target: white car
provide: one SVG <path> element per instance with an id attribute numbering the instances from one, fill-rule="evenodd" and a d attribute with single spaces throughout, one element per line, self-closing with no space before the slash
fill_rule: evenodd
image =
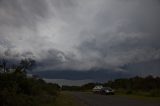
<path id="1" fill-rule="evenodd" d="M 115 92 L 112 88 L 108 87 L 98 86 L 96 86 L 92 89 L 93 93 L 105 94 L 107 95 L 111 94 L 109 95 L 114 95 Z"/>
<path id="2" fill-rule="evenodd" d="M 100 85 L 101 86 L 96 86 L 91 90 L 95 93 L 100 93 L 100 92 L 104 87 Z"/>

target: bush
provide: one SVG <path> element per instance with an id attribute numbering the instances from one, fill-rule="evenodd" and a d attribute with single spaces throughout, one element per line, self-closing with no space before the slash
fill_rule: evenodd
<path id="1" fill-rule="evenodd" d="M 127 89 L 126 94 L 130 95 L 128 94 L 133 94 L 133 91 L 132 90 L 128 90 Z"/>
<path id="2" fill-rule="evenodd" d="M 0 76 L 0 100 L 1 106 L 43 106 L 47 104 L 53 104 L 57 96 L 60 89 L 60 87 L 56 84 L 49 84 L 44 82 L 43 80 L 39 79 L 31 78 L 27 78 L 26 75 L 25 75 L 18 73 L 1 73 Z"/>
<path id="3" fill-rule="evenodd" d="M 149 96 L 154 97 L 160 97 L 160 90 L 156 89 L 152 90 L 151 90 L 149 94 Z"/>

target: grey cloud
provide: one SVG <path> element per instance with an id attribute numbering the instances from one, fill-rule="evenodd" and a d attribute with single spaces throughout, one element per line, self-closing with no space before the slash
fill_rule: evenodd
<path id="1" fill-rule="evenodd" d="M 29 0 L 1 0 L 0 4 L 0 8 L 1 12 L 0 10 L 1 15 L 0 22 L 1 25 L 12 25 L 16 27 L 20 27 L 25 25 L 29 25 L 29 27 L 30 27 L 35 24 L 36 24 L 37 20 L 43 18 L 47 16 L 48 12 L 47 6 L 46 2 L 45 2 L 42 0 L 35 0 L 37 1 Z"/>
<path id="2" fill-rule="evenodd" d="M 159 41 L 160 37 L 160 17 L 159 12 L 160 8 L 160 4 L 159 0 L 115 0 L 92 0 L 94 1 L 86 0 L 39 0 L 0 0 L 0 50 L 1 48 L 0 55 L 4 55 L 10 57 L 16 57 L 20 58 L 27 57 L 32 57 L 36 59 L 39 63 L 41 67 L 38 69 L 67 69 L 88 70 L 98 68 L 120 70 L 127 64 L 136 64 L 155 60 L 160 58 L 160 45 Z"/>

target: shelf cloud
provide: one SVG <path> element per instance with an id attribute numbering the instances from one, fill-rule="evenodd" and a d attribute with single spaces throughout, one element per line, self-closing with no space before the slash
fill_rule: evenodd
<path id="1" fill-rule="evenodd" d="M 34 58 L 38 64 L 37 70 L 63 70 L 67 69 L 76 70 L 107 69 L 118 71 L 129 71 L 122 67 L 130 65 L 134 67 L 135 64 L 152 64 L 160 59 L 160 20 L 160 0 L 0 0 L 0 56 L 1 58 L 5 57 L 9 59 Z M 156 71 L 155 74 L 160 75 L 160 71 Z M 145 69 L 141 72 L 145 74 Z M 152 75 L 152 70 L 149 71 Z M 158 68 L 154 70 L 159 70 L 159 66 Z M 148 66 L 146 70 L 149 70 Z"/>

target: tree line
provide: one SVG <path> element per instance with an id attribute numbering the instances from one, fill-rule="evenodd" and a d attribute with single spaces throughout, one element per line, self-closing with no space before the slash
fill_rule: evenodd
<path id="1" fill-rule="evenodd" d="M 103 83 L 91 83 L 85 84 L 81 86 L 62 86 L 62 90 L 77 91 L 91 91 L 93 87 L 97 85 L 101 85 L 105 87 L 110 87 L 114 89 L 115 89 L 116 93 L 129 94 L 135 94 L 139 95 L 148 96 L 160 97 L 160 77 L 154 77 L 150 75 L 149 76 L 143 77 L 135 76 L 137 77 L 129 78 L 123 78 L 107 81 L 109 82 Z"/>
<path id="2" fill-rule="evenodd" d="M 36 62 L 32 59 L 28 58 L 24 59 L 23 58 L 20 62 L 15 65 L 9 65 L 9 63 L 7 60 L 3 59 L 1 60 L 0 65 L 0 106 L 45 106 L 43 105 L 51 106 L 53 105 L 59 93 L 60 89 L 59 85 L 50 83 L 47 83 L 41 79 L 37 77 L 28 77 L 26 72 L 27 70 L 31 70 L 33 66 L 34 66 Z"/>

